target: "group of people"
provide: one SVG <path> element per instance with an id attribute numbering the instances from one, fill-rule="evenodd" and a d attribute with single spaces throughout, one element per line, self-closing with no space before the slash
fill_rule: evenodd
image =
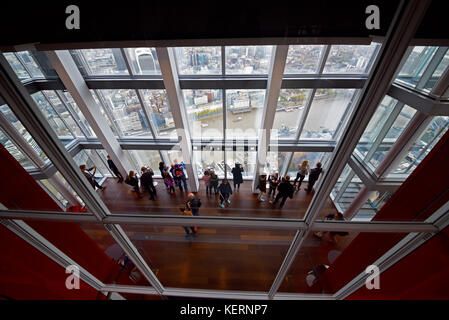
<path id="1" fill-rule="evenodd" d="M 257 199 L 261 202 L 265 201 L 264 197 L 267 192 L 267 183 L 268 185 L 268 198 L 272 198 L 269 204 L 276 205 L 279 200 L 281 200 L 280 204 L 280 208 L 282 208 L 288 198 L 293 198 L 294 192 L 301 190 L 301 186 L 304 179 L 308 174 L 308 187 L 304 190 L 309 193 L 312 191 L 314 185 L 322 172 L 322 165 L 319 161 L 314 169 L 310 169 L 307 160 L 304 160 L 300 166 L 293 184 L 290 180 L 290 176 L 280 177 L 278 173 L 273 174 L 268 176 L 265 174 L 260 175 L 257 187 L 259 191 Z"/>
<path id="2" fill-rule="evenodd" d="M 205 171 L 203 175 L 203 179 L 206 189 L 206 195 L 213 195 L 211 194 L 219 195 L 219 205 L 222 209 L 230 204 L 230 195 L 232 195 L 233 191 L 227 179 L 222 180 L 220 185 L 218 177 L 212 169 Z M 243 182 L 243 176 L 242 178 L 243 169 L 238 162 L 235 166 L 231 171 L 233 177 L 234 191 L 239 191 L 240 186 Z"/>

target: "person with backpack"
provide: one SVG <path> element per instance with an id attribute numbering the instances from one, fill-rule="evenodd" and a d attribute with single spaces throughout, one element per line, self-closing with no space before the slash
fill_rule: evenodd
<path id="1" fill-rule="evenodd" d="M 227 180 L 228 179 L 223 179 L 223 180 L 219 187 L 218 186 L 218 191 L 220 195 L 220 201 L 219 205 L 222 209 L 223 208 L 225 207 L 225 204 L 229 205 L 230 203 L 229 197 L 232 193 L 232 189 L 230 185 Z"/>
<path id="2" fill-rule="evenodd" d="M 238 163 L 236 163 L 234 168 L 232 168 L 231 172 L 233 176 L 234 190 L 235 192 L 236 190 L 238 191 L 240 187 L 240 184 L 243 183 L 243 178 L 242 176 L 243 168 L 239 166 L 241 165 Z"/>
<path id="3" fill-rule="evenodd" d="M 211 171 L 210 176 L 210 190 L 212 195 L 212 187 L 214 190 L 215 195 L 219 194 L 218 193 L 218 187 L 219 181 L 218 176 L 214 173 L 216 172 Z"/>
<path id="4" fill-rule="evenodd" d="M 278 186 L 281 181 L 278 173 L 273 174 L 275 175 L 271 175 L 268 177 L 269 187 L 268 198 L 274 198 Z"/>
<path id="5" fill-rule="evenodd" d="M 186 206 L 191 209 L 192 213 L 194 216 L 198 216 L 199 214 L 199 208 L 200 208 L 202 204 L 200 198 L 199 198 L 192 193 L 189 193 L 188 195 L 188 199 L 186 203 Z"/>
<path id="6" fill-rule="evenodd" d="M 280 208 L 282 208 L 286 202 L 287 198 L 293 198 L 294 188 L 294 187 L 290 182 L 290 177 L 288 176 L 287 175 L 279 185 L 277 189 L 278 189 L 278 193 L 274 201 L 270 201 L 271 204 L 275 205 L 278 201 L 281 197 L 283 199 L 282 200 L 280 204 Z"/>
<path id="7" fill-rule="evenodd" d="M 159 168 L 161 175 L 162 179 L 164 179 L 164 183 L 168 191 L 169 187 L 165 182 L 165 175 L 166 171 L 168 173 L 169 168 L 166 166 L 164 162 L 160 162 L 159 164 Z"/>
<path id="8" fill-rule="evenodd" d="M 310 193 L 312 190 L 314 185 L 318 179 L 323 170 L 322 169 L 322 164 L 323 163 L 319 162 L 316 164 L 316 168 L 312 169 L 309 174 L 308 188 L 306 190 L 307 193 Z"/>
<path id="9" fill-rule="evenodd" d="M 298 190 L 300 190 L 301 189 L 301 185 L 306 175 L 308 175 L 310 169 L 308 164 L 308 160 L 304 160 L 300 166 L 299 167 L 296 178 L 293 185 L 296 187 L 296 184 L 299 179 L 299 183 L 297 189 Z"/>
<path id="10" fill-rule="evenodd" d="M 266 176 L 267 178 L 266 174 L 263 174 L 259 176 L 258 186 L 257 184 L 256 190 L 257 189 L 259 189 L 259 193 L 257 198 L 259 202 L 263 202 L 266 200 L 262 198 L 266 193 L 266 185 L 267 183 Z"/>
<path id="11" fill-rule="evenodd" d="M 187 187 L 186 177 L 184 171 L 185 166 L 182 161 L 180 164 L 175 164 L 175 168 L 174 173 L 177 179 L 179 184 L 178 185 L 181 191 L 183 191 L 183 185 L 186 192 L 188 191 L 188 185 Z"/>

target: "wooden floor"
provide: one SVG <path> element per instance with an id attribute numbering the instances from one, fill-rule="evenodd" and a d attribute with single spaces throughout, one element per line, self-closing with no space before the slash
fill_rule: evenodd
<path id="1" fill-rule="evenodd" d="M 268 291 L 277 273 L 296 232 L 270 229 L 226 228 L 199 228 L 197 236 L 187 239 L 184 228 L 177 226 L 121 225 L 125 232 L 164 286 L 173 287 L 223 290 Z M 217 215 L 221 216 L 302 218 L 313 196 L 301 190 L 292 199 L 288 199 L 283 209 L 275 208 L 267 201 L 260 204 L 250 190 L 250 183 L 245 181 L 240 191 L 232 195 L 230 208 L 219 209 L 216 196 L 206 196 L 204 186 L 201 181 L 199 193 L 202 203 L 200 215 Z M 127 184 L 119 184 L 113 179 L 108 179 L 104 184 L 108 189 L 98 192 L 113 213 L 179 214 L 179 210 L 186 198 L 186 193 L 177 192 L 174 196 L 168 194 L 162 182 L 157 180 L 158 197 L 155 201 L 149 200 L 147 195 L 142 199 L 138 199 Z M 321 263 L 329 265 L 329 251 L 342 251 L 355 235 L 344 237 L 336 237 L 336 242 L 330 242 L 311 236 L 306 242 L 281 287 L 280 292 L 306 293 L 311 291 L 305 279 L 312 267 Z M 110 252 L 112 246 L 117 246 L 111 236 L 99 225 L 82 223 L 82 227 L 87 234 L 96 241 L 103 250 Z M 320 216 L 337 211 L 329 198 Z M 143 278 L 135 284 L 142 285 L 149 285 Z"/>

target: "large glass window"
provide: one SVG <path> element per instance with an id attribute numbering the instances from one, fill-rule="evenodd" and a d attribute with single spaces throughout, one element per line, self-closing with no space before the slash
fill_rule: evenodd
<path id="1" fill-rule="evenodd" d="M 324 68 L 323 73 L 329 73 L 333 74 L 337 73 L 350 74 L 357 74 L 368 73 L 373 61 L 375 57 L 373 55 L 378 48 L 379 44 L 373 43 L 370 45 L 332 45 Z"/>
<path id="2" fill-rule="evenodd" d="M 371 148 L 374 142 L 378 137 L 381 130 L 384 126 L 387 120 L 390 116 L 398 101 L 386 95 L 376 110 L 364 132 L 357 146 L 357 151 L 361 154 L 364 159 L 368 152 Z"/>
<path id="3" fill-rule="evenodd" d="M 206 147 L 203 150 L 193 151 L 193 155 L 199 177 L 202 177 L 205 170 L 213 170 L 220 178 L 224 177 L 224 170 L 225 172 L 224 163 L 224 152 L 221 150 L 216 150 Z M 226 169 L 230 172 L 230 168 Z"/>
<path id="4" fill-rule="evenodd" d="M 325 45 L 290 45 L 287 56 L 285 69 L 284 74 L 302 74 L 317 73 L 320 59 L 324 46 Z"/>
<path id="5" fill-rule="evenodd" d="M 156 48 L 129 48 L 125 49 L 128 56 L 131 68 L 133 74 L 138 75 L 160 75 L 161 73 L 156 51 Z"/>
<path id="6" fill-rule="evenodd" d="M 36 141 L 32 138 L 31 134 L 27 131 L 23 125 L 17 118 L 13 112 L 11 110 L 8 105 L 4 105 L 0 107 L 0 112 L 2 112 L 3 116 L 11 123 L 22 136 L 30 145 L 42 159 L 44 161 L 48 160 L 48 157 L 46 155 L 39 146 Z"/>
<path id="7" fill-rule="evenodd" d="M 324 163 L 326 153 L 322 152 L 295 152 L 293 155 L 290 165 L 288 168 L 287 173 L 291 178 L 291 180 L 294 180 L 298 171 L 300 166 L 304 160 L 307 160 L 309 165 L 310 169 L 315 168 L 316 164 L 316 163 L 320 162 Z M 307 180 L 308 176 L 306 176 L 305 180 Z M 323 165 L 323 170 L 325 170 L 324 166 Z"/>
<path id="8" fill-rule="evenodd" d="M 180 75 L 209 74 L 222 74 L 221 57 L 221 47 L 175 47 L 176 58 L 178 69 Z"/>
<path id="9" fill-rule="evenodd" d="M 267 74 L 271 60 L 272 50 L 272 46 L 228 46 L 225 48 L 226 56 L 226 74 Z"/>
<path id="10" fill-rule="evenodd" d="M 416 112 L 416 110 L 406 105 L 402 108 L 401 112 L 384 138 L 381 143 L 376 150 L 372 158 L 368 159 L 365 159 L 365 161 L 372 165 L 372 169 L 375 169 L 382 161 L 388 153 L 394 143 L 397 139 L 402 133 Z"/>
<path id="11" fill-rule="evenodd" d="M 149 167 L 153 170 L 154 174 L 158 176 L 160 175 L 159 168 L 159 163 L 162 161 L 159 152 L 155 150 L 128 150 L 128 151 L 133 159 L 138 168 L 138 172 L 140 173 L 141 171 L 141 167 L 146 166 L 144 167 Z"/>
<path id="12" fill-rule="evenodd" d="M 9 63 L 19 79 L 19 80 L 23 81 L 24 80 L 30 79 L 31 77 L 24 67 L 14 54 L 15 53 L 6 52 L 8 53 L 3 53 L 3 54 L 8 62 Z"/>
<path id="13" fill-rule="evenodd" d="M 168 138 L 173 137 L 177 138 L 176 129 L 171 110 L 165 90 L 155 90 L 143 89 L 145 90 L 140 90 L 143 100 L 147 107 L 150 113 L 148 116 L 150 117 L 154 127 L 156 131 L 155 134 L 160 138 Z"/>
<path id="14" fill-rule="evenodd" d="M 40 110 L 58 137 L 64 145 L 68 144 L 70 142 L 75 138 L 68 127 L 66 125 L 55 111 L 51 105 L 45 97 L 41 92 L 38 92 L 34 94 L 33 93 L 32 97 Z"/>
<path id="15" fill-rule="evenodd" d="M 259 129 L 262 127 L 262 118 L 265 94 L 265 90 L 226 90 L 226 139 L 235 138 L 239 139 L 252 138 L 257 138 Z"/>
<path id="16" fill-rule="evenodd" d="M 223 138 L 223 115 L 222 90 L 183 90 L 184 100 L 188 118 L 191 137 L 196 139 L 207 138 Z"/>
<path id="17" fill-rule="evenodd" d="M 431 122 L 410 149 L 408 153 L 400 163 L 393 171 L 392 174 L 406 174 L 407 176 L 413 172 L 413 171 L 432 149 L 440 139 L 447 131 L 449 126 L 449 117 L 445 116 L 439 116 L 433 118 Z"/>
<path id="18" fill-rule="evenodd" d="M 99 90 L 100 94 L 102 94 L 107 107 L 116 125 L 120 129 L 122 137 L 151 137 L 150 125 L 145 114 L 144 108 L 141 104 L 135 91 L 130 89 L 117 89 L 115 90 Z"/>
<path id="19" fill-rule="evenodd" d="M 72 114 L 74 117 L 78 125 L 83 128 L 87 135 L 88 136 L 96 137 L 95 133 L 93 131 L 84 115 L 81 111 L 68 91 L 63 91 L 61 95 L 60 96 L 62 100 L 68 108 L 71 108 L 72 112 Z"/>
<path id="20" fill-rule="evenodd" d="M 104 169 L 104 164 L 95 162 L 88 154 L 88 153 L 83 150 L 76 154 L 73 159 L 78 166 L 82 165 L 86 165 L 86 169 L 89 169 L 95 166 L 96 166 L 96 171 L 94 176 L 97 181 L 101 181 L 104 176 L 104 173 L 107 173 L 106 172 L 102 172 L 103 167 Z M 93 170 L 89 172 L 93 174 L 94 170 Z"/>
<path id="21" fill-rule="evenodd" d="M 65 123 L 67 125 L 70 127 L 72 133 L 73 133 L 78 137 L 83 137 L 85 136 L 81 130 L 79 126 L 75 121 L 70 113 L 66 107 L 61 101 L 57 94 L 56 95 L 55 91 L 45 90 L 43 93 L 47 99 L 51 104 L 56 112 L 58 113 L 60 117 Z"/>
<path id="22" fill-rule="evenodd" d="M 341 122 L 343 122 L 348 110 L 353 106 L 353 98 L 356 91 L 355 89 L 317 89 L 312 102 L 311 108 L 306 120 L 300 139 L 332 140 Z"/>
<path id="23" fill-rule="evenodd" d="M 271 135 L 271 139 L 295 139 L 298 129 L 299 123 L 302 117 L 306 103 L 311 92 L 311 89 L 281 89 L 280 92 Z"/>
<path id="24" fill-rule="evenodd" d="M 26 169 L 32 169 L 36 167 L 30 159 L 26 156 L 24 154 L 0 129 L 0 142 L 11 155 Z"/>
<path id="25" fill-rule="evenodd" d="M 402 67 L 396 79 L 396 80 L 400 80 L 413 87 L 415 87 L 420 80 L 424 72 L 427 68 L 433 57 L 438 48 L 439 47 L 419 46 L 415 46 L 408 56 L 406 61 Z"/>
<path id="26" fill-rule="evenodd" d="M 71 52 L 75 57 L 81 60 L 82 66 L 84 68 L 87 75 L 128 75 L 128 72 L 125 61 L 121 53 L 120 49 L 112 49 L 107 48 L 103 49 L 84 49 Z"/>
<path id="27" fill-rule="evenodd" d="M 36 63 L 29 51 L 22 51 L 20 52 L 16 52 L 18 57 L 27 69 L 33 78 L 44 78 L 44 76 L 41 71 L 39 67 Z"/>
<path id="28" fill-rule="evenodd" d="M 226 162 L 228 170 L 227 175 L 228 178 L 232 178 L 231 170 L 230 172 L 229 168 L 234 168 L 236 163 L 239 163 L 243 169 L 242 176 L 246 178 L 252 178 L 254 173 L 255 167 L 257 161 L 256 157 L 258 152 L 252 151 L 236 150 L 238 151 L 226 151 Z"/>

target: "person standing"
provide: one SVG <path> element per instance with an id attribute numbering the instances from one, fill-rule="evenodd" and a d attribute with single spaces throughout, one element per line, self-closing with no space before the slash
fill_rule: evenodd
<path id="1" fill-rule="evenodd" d="M 166 184 L 165 179 L 165 172 L 168 172 L 168 168 L 165 164 L 164 162 L 160 162 L 159 164 L 159 168 L 161 175 L 161 176 L 164 181 L 164 183 L 167 189 L 169 189 L 169 186 Z"/>
<path id="2" fill-rule="evenodd" d="M 191 209 L 192 213 L 194 216 L 198 216 L 199 214 L 199 208 L 200 208 L 202 204 L 200 199 L 192 193 L 189 193 L 188 195 L 188 199 L 186 203 L 186 206 Z"/>
<path id="3" fill-rule="evenodd" d="M 184 173 L 185 165 L 182 161 L 180 164 L 175 164 L 175 171 L 174 171 L 179 183 L 180 190 L 183 191 L 183 189 L 182 185 L 184 186 L 184 190 L 187 192 L 188 192 L 188 188 L 186 180 L 185 171 Z"/>
<path id="4" fill-rule="evenodd" d="M 210 174 L 208 170 L 206 170 L 203 175 L 203 179 L 206 189 L 206 195 L 212 194 L 212 190 L 210 184 Z"/>
<path id="5" fill-rule="evenodd" d="M 125 181 L 125 183 L 132 186 L 133 187 L 133 191 L 136 192 L 137 195 L 139 199 L 142 198 L 143 198 L 140 191 L 139 184 L 139 180 L 133 170 L 131 170 L 128 175 Z"/>
<path id="6" fill-rule="evenodd" d="M 184 229 L 186 233 L 186 237 L 189 238 L 193 235 L 196 235 L 197 231 L 194 229 L 197 227 L 191 226 L 190 227 L 184 226 Z M 186 216 L 193 216 L 192 211 L 187 205 L 183 208 L 181 208 L 179 209 L 183 212 L 182 213 L 181 215 Z M 192 231 L 190 234 L 190 230 Z"/>
<path id="7" fill-rule="evenodd" d="M 308 164 L 308 160 L 304 160 L 300 166 L 295 180 L 294 181 L 294 187 L 299 179 L 299 183 L 297 189 L 298 190 L 302 189 L 301 188 L 301 185 L 306 175 L 308 175 L 310 169 Z"/>
<path id="8" fill-rule="evenodd" d="M 143 190 L 147 190 L 149 192 L 150 196 L 149 200 L 155 200 L 155 196 L 157 195 L 156 190 L 153 183 L 153 178 L 154 172 L 150 169 L 149 171 L 144 165 L 141 169 L 142 173 L 140 180 L 141 181 L 141 185 L 143 188 Z"/>
<path id="9" fill-rule="evenodd" d="M 269 185 L 269 189 L 268 196 L 270 199 L 270 197 L 274 198 L 278 186 L 280 182 L 279 175 L 278 173 L 273 174 L 275 175 L 270 175 L 268 179 Z"/>
<path id="10" fill-rule="evenodd" d="M 214 173 L 216 172 L 211 171 L 210 176 L 210 190 L 212 194 L 212 187 L 214 190 L 215 195 L 218 194 L 218 182 L 219 184 L 218 176 Z"/>
<path id="11" fill-rule="evenodd" d="M 282 208 L 286 201 L 288 197 L 292 199 L 294 191 L 294 187 L 290 182 L 290 177 L 288 176 L 287 175 L 279 185 L 277 189 L 278 189 L 278 193 L 274 201 L 270 201 L 271 204 L 275 205 L 278 201 L 281 197 L 283 199 L 282 200 L 280 204 L 280 208 Z"/>
<path id="12" fill-rule="evenodd" d="M 174 181 L 173 179 L 168 172 L 164 172 L 164 182 L 167 187 L 167 192 L 168 190 L 170 194 L 173 195 L 175 194 Z"/>
<path id="13" fill-rule="evenodd" d="M 308 187 L 306 190 L 306 192 L 310 193 L 313 189 L 314 184 L 315 184 L 323 170 L 322 169 L 322 164 L 323 163 L 319 162 L 316 164 L 316 168 L 310 170 L 309 176 Z"/>
<path id="14" fill-rule="evenodd" d="M 243 184 L 243 179 L 242 175 L 243 169 L 240 165 L 239 163 L 236 163 L 234 168 L 231 170 L 232 176 L 233 174 L 234 191 L 239 191 L 240 185 L 242 182 Z"/>
<path id="15" fill-rule="evenodd" d="M 266 200 L 262 197 L 266 194 L 266 186 L 267 182 L 266 177 L 267 177 L 266 174 L 263 174 L 259 176 L 259 179 L 258 184 L 256 188 L 259 189 L 259 193 L 257 198 L 259 202 L 263 202 Z"/>
<path id="16" fill-rule="evenodd" d="M 83 174 L 87 179 L 95 191 L 96 189 L 96 187 L 102 190 L 102 191 L 106 189 L 106 187 L 103 187 L 99 185 L 94 176 L 96 172 L 96 166 L 94 166 L 88 169 L 86 169 L 86 165 L 84 164 L 82 165 L 79 166 L 79 167 Z M 94 170 L 93 173 L 88 172 L 91 171 Z"/>
<path id="17" fill-rule="evenodd" d="M 124 181 L 123 177 L 116 166 L 108 154 L 107 157 L 107 161 L 108 165 L 111 170 L 119 179 L 117 182 L 118 183 L 122 183 Z"/>
<path id="18" fill-rule="evenodd" d="M 176 176 L 175 171 L 175 164 L 172 164 L 170 168 L 170 172 L 172 177 L 173 177 L 174 185 L 180 188 L 181 192 L 182 190 L 182 186 L 180 186 L 180 179 Z"/>
<path id="19" fill-rule="evenodd" d="M 222 208 L 226 207 L 225 206 L 225 204 L 230 204 L 229 196 L 232 194 L 232 189 L 230 185 L 227 180 L 228 179 L 223 179 L 223 180 L 219 187 L 218 186 L 218 191 L 220 194 L 220 201 L 219 206 Z"/>

